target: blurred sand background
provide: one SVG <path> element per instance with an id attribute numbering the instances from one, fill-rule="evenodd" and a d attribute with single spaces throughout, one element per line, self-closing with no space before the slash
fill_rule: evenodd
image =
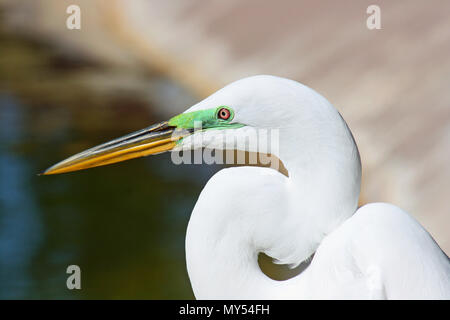
<path id="1" fill-rule="evenodd" d="M 341 113 L 351 128 L 360 149 L 363 167 L 362 203 L 382 201 L 396 204 L 416 217 L 433 236 L 445 252 L 450 254 L 450 199 L 450 1 L 422 1 L 418 0 L 400 1 L 271 1 L 249 0 L 207 1 L 195 0 L 173 1 L 139 0 L 0 0 L 3 22 L 9 31 L 49 43 L 66 55 L 80 55 L 120 69 L 162 73 L 192 93 L 199 100 L 231 81 L 254 74 L 272 74 L 297 80 L 311 87 L 326 97 Z M 108 82 L 108 77 L 88 79 L 93 87 L 112 86 L 145 89 L 145 81 L 127 77 L 126 73 L 118 83 Z M 366 9 L 371 3 L 381 6 L 382 30 L 368 30 L 366 26 Z M 68 30 L 65 25 L 67 7 L 72 3 L 81 7 L 82 30 Z M 163 118 L 183 111 L 192 101 L 180 102 L 154 111 Z"/>

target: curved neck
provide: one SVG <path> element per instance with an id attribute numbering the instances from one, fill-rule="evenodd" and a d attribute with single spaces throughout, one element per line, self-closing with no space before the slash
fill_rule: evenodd
<path id="1" fill-rule="evenodd" d="M 258 252 L 263 252 L 284 264 L 299 264 L 309 257 L 317 248 L 324 237 L 355 212 L 359 194 L 361 172 L 359 154 L 350 131 L 336 111 L 336 117 L 328 119 L 326 124 L 332 124 L 325 133 L 319 130 L 324 123 L 310 129 L 308 139 L 304 139 L 294 126 L 280 129 L 280 147 L 277 155 L 289 172 L 289 179 L 278 173 L 269 172 L 267 168 L 237 168 L 223 170 L 211 179 L 199 198 L 190 220 L 186 238 L 186 250 L 188 271 L 195 295 L 200 299 L 262 299 L 301 298 L 307 295 L 304 283 L 308 281 L 308 269 L 295 278 L 284 281 L 276 281 L 269 278 L 260 270 L 258 263 Z M 236 202 L 222 204 L 223 194 Z"/>
<path id="2" fill-rule="evenodd" d="M 257 249 L 248 243 L 247 239 L 240 237 L 234 232 L 225 233 L 219 242 L 213 240 L 220 231 L 218 225 L 205 229 L 198 225 L 198 219 L 194 218 L 189 223 L 186 242 L 187 266 L 194 294 L 197 299 L 274 299 L 284 292 L 277 282 L 267 277 L 260 269 L 258 264 Z"/>

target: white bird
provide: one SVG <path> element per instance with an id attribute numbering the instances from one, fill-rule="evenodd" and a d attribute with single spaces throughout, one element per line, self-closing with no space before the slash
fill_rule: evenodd
<path id="1" fill-rule="evenodd" d="M 170 150 L 175 151 L 205 147 L 222 149 L 237 148 L 247 151 L 272 154 L 280 159 L 289 174 L 285 175 L 271 168 L 246 166 L 223 169 L 212 177 L 201 192 L 191 216 L 186 234 L 186 259 L 189 276 L 195 296 L 199 299 L 450 299 L 450 264 L 448 258 L 425 229 L 407 213 L 394 205 L 383 203 L 372 203 L 357 209 L 361 179 L 360 156 L 351 132 L 337 110 L 323 97 L 313 90 L 295 81 L 272 76 L 254 76 L 234 82 L 170 120 L 85 151 L 59 163 L 47 170 L 44 174 L 53 174 L 83 169 Z M 294 266 L 306 261 L 314 254 L 310 265 L 298 275 L 286 281 L 272 280 L 260 270 L 257 255 L 262 252 L 273 258 L 279 263 Z M 255 129 L 278 130 L 279 145 L 257 146 L 244 143 Z M 235 144 L 223 143 L 223 132 L 234 138 Z M 202 130 L 194 130 L 194 121 L 202 121 Z"/>

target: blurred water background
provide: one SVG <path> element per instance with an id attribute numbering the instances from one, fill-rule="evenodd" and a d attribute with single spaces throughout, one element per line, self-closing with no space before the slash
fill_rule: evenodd
<path id="1" fill-rule="evenodd" d="M 68 155 L 109 139 L 146 126 L 162 119 L 153 111 L 158 109 L 147 96 L 148 92 L 129 91 L 118 84 L 98 91 L 85 84 L 91 76 L 97 79 L 103 75 L 108 82 L 120 81 L 126 71 L 109 69 L 75 57 L 66 57 L 45 46 L 20 37 L 11 37 L 2 33 L 0 37 L 1 49 L 0 65 L 2 86 L 0 93 L 0 298 L 149 298 L 192 297 L 184 263 L 184 233 L 189 216 L 201 187 L 215 170 L 209 166 L 173 166 L 168 155 L 127 163 L 119 168 L 110 167 L 77 175 L 64 175 L 55 179 L 36 176 L 46 167 Z M 184 95 L 187 102 L 192 102 L 192 97 L 184 93 L 179 93 L 176 85 L 161 76 L 149 73 L 133 80 L 149 86 L 158 86 L 170 95 Z M 82 267 L 83 291 L 70 291 L 65 287 L 66 269 L 71 263 Z M 169 97 L 167 103 L 175 103 Z"/>
<path id="2" fill-rule="evenodd" d="M 193 298 L 185 266 L 184 247 L 185 229 L 192 209 L 203 185 L 221 167 L 201 165 L 175 166 L 166 154 L 65 175 L 38 177 L 38 173 L 61 159 L 97 144 L 160 121 L 180 112 L 226 83 L 248 75 L 266 73 L 289 77 L 301 81 L 323 94 L 340 110 L 353 132 L 361 152 L 363 164 L 362 203 L 378 201 L 392 202 L 413 214 L 431 233 L 447 254 L 450 250 L 449 220 L 450 154 L 450 6 L 448 1 L 381 1 L 383 30 L 371 31 L 365 27 L 367 1 L 199 1 L 110 0 L 102 1 L 0 0 L 0 298 L 147 298 Z M 69 30 L 65 27 L 66 7 L 77 3 L 82 9 L 82 30 Z M 82 272 L 82 290 L 67 290 L 65 269 L 71 264 L 80 265 Z"/>

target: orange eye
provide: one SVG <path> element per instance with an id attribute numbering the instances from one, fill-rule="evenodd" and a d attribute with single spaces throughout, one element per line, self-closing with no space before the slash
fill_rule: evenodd
<path id="1" fill-rule="evenodd" d="M 227 120 L 230 118 L 231 114 L 229 110 L 225 108 L 221 108 L 218 112 L 218 116 L 220 119 Z"/>

